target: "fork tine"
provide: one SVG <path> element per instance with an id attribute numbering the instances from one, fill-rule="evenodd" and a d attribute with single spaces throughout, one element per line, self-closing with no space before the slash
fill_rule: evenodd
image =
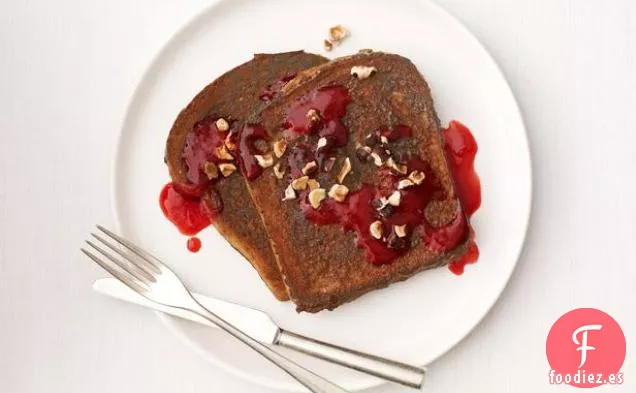
<path id="1" fill-rule="evenodd" d="M 122 238 L 109 230 L 100 225 L 97 225 L 97 228 L 102 232 L 117 242 L 131 251 L 144 260 L 149 268 L 156 272 L 156 274 L 161 274 L 161 267 L 165 265 L 156 257 L 127 240 Z"/>
<path id="2" fill-rule="evenodd" d="M 147 285 L 151 282 L 148 279 L 139 274 L 135 272 L 125 264 L 109 253 L 89 240 L 86 240 L 86 243 L 105 257 L 109 260 L 119 268 L 123 270 L 135 279 L 135 280 L 140 282 L 145 285 Z"/>
<path id="3" fill-rule="evenodd" d="M 90 252 L 83 248 L 80 248 L 82 252 L 114 277 L 138 293 L 144 293 L 148 289 L 142 284 L 137 281 L 131 276 L 127 272 L 122 272 L 114 268 Z"/>
<path id="4" fill-rule="evenodd" d="M 92 236 L 113 251 L 123 258 L 126 262 L 140 274 L 152 282 L 156 282 L 156 278 L 154 277 L 154 273 L 148 270 L 147 264 L 136 263 L 131 260 L 131 255 L 128 255 L 122 251 L 122 250 L 106 241 L 106 240 L 94 233 L 91 233 Z"/>

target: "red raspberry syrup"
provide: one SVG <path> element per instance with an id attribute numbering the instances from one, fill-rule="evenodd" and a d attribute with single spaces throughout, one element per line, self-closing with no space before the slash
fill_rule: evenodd
<path id="1" fill-rule="evenodd" d="M 171 182 L 164 186 L 160 194 L 159 203 L 162 211 L 167 219 L 184 235 L 193 236 L 211 224 L 215 218 L 223 210 L 223 202 L 216 188 L 216 183 L 224 179 L 220 173 L 217 178 L 210 179 L 205 172 L 205 165 L 210 162 L 216 165 L 227 163 L 240 164 L 243 174 L 251 181 L 262 174 L 262 168 L 258 165 L 254 156 L 257 152 L 253 144 L 258 140 L 268 140 L 269 136 L 260 126 L 250 125 L 243 127 L 240 131 L 236 129 L 234 121 L 223 118 L 229 125 L 229 129 L 220 130 L 217 126 L 218 116 L 207 116 L 195 124 L 186 136 L 184 149 L 181 157 L 187 168 L 185 184 Z M 197 252 L 201 246 L 201 241 L 195 237 L 188 239 L 187 246 L 190 251 Z M 237 171 L 233 176 L 239 176 L 241 172 Z M 223 148 L 227 154 L 221 155 Z M 234 150 L 227 147 L 234 146 Z"/>
<path id="2" fill-rule="evenodd" d="M 417 230 L 421 237 L 422 245 L 435 252 L 443 253 L 452 250 L 470 239 L 470 252 L 453 263 L 452 270 L 457 273 L 464 265 L 475 261 L 478 252 L 474 244 L 468 218 L 479 207 L 480 201 L 479 179 L 474 172 L 473 163 L 477 148 L 469 130 L 458 122 L 453 122 L 443 131 L 446 151 L 460 202 L 455 219 L 441 227 L 432 227 L 425 218 L 424 212 L 429 202 L 444 198 L 444 192 L 434 174 L 425 162 L 415 157 L 408 159 L 408 168 L 422 172 L 426 175 L 423 183 L 400 191 L 402 201 L 399 206 L 388 209 L 378 209 L 377 204 L 396 189 L 401 177 L 384 168 L 380 169 L 380 180 L 378 185 L 363 184 L 361 188 L 350 193 L 343 204 L 331 199 L 325 199 L 317 210 L 308 203 L 307 191 L 300 194 L 300 207 L 307 219 L 318 225 L 339 225 L 346 231 L 353 231 L 356 235 L 356 244 L 365 251 L 366 260 L 378 265 L 391 263 L 410 249 L 412 244 L 404 238 L 398 238 L 393 232 L 395 227 L 404 225 L 412 231 Z M 333 149 L 347 144 L 349 132 L 340 120 L 346 115 L 346 109 L 351 99 L 346 88 L 337 84 L 316 89 L 299 98 L 288 110 L 283 126 L 286 138 L 292 141 L 302 135 L 315 135 L 326 138 L 327 145 L 318 152 L 314 152 L 302 142 L 290 148 L 288 165 L 294 178 L 301 176 L 301 169 L 307 161 L 316 160 L 320 168 Z M 408 139 L 413 132 L 406 124 L 381 128 L 375 135 L 376 144 L 383 136 L 390 142 Z M 381 239 L 374 238 L 369 232 L 370 224 L 379 220 L 382 225 Z"/>
<path id="3" fill-rule="evenodd" d="M 468 249 L 465 254 L 449 264 L 449 270 L 458 275 L 462 274 L 466 265 L 477 262 L 479 251 L 474 239 L 474 234 L 468 219 L 481 205 L 481 191 L 479 179 L 474 169 L 474 161 L 477 150 L 477 145 L 470 131 L 459 122 L 453 120 L 443 132 L 444 146 L 449 166 L 456 185 L 456 190 L 460 204 L 455 219 L 441 227 L 432 227 L 425 218 L 424 211 L 429 202 L 439 199 L 443 194 L 440 184 L 425 162 L 413 157 L 408 163 L 410 170 L 418 170 L 426 174 L 425 180 L 421 185 L 410 187 L 400 191 L 402 203 L 397 207 L 392 207 L 390 214 L 385 216 L 374 207 L 375 203 L 395 190 L 400 177 L 385 168 L 380 169 L 380 180 L 377 186 L 366 184 L 360 189 L 350 193 L 345 203 L 338 203 L 331 199 L 324 200 L 318 209 L 312 208 L 307 199 L 307 192 L 301 193 L 300 206 L 307 219 L 318 225 L 341 225 L 344 230 L 356 232 L 356 245 L 365 250 L 366 259 L 371 263 L 380 265 L 390 263 L 408 251 L 412 245 L 394 237 L 375 239 L 369 233 L 369 225 L 376 220 L 382 222 L 383 233 L 390 234 L 393 227 L 406 224 L 408 228 L 417 228 L 424 246 L 431 250 L 441 253 L 450 251 L 469 239 Z M 402 125 L 392 139 L 408 138 L 410 133 L 408 127 Z"/>
<path id="4" fill-rule="evenodd" d="M 201 199 L 197 197 L 190 196 L 178 191 L 173 183 L 168 183 L 161 192 L 160 197 L 160 205 L 163 212 L 167 219 L 172 222 L 181 233 L 188 236 L 193 236 L 212 223 L 209 218 L 202 206 Z"/>
<path id="5" fill-rule="evenodd" d="M 296 136 L 302 135 L 315 134 L 333 141 L 336 146 L 346 146 L 348 139 L 348 131 L 341 122 L 342 117 L 346 115 L 346 107 L 351 102 L 351 98 L 346 88 L 339 85 L 331 85 L 322 87 L 314 90 L 294 103 L 288 111 L 284 127 L 287 135 Z M 314 111 L 317 118 L 313 118 L 307 114 Z"/>
<path id="6" fill-rule="evenodd" d="M 197 237 L 192 237 L 188 239 L 187 244 L 187 248 L 190 252 L 195 253 L 197 253 L 201 248 L 201 240 Z"/>
<path id="7" fill-rule="evenodd" d="M 432 228 L 425 219 L 424 210 L 429 202 L 439 197 L 442 191 L 433 173 L 424 162 L 418 159 L 411 159 L 408 163 L 409 168 L 427 173 L 424 183 L 400 191 L 402 201 L 398 207 L 387 206 L 391 209 L 390 214 L 384 214 L 385 210 L 378 210 L 376 206 L 382 197 L 386 197 L 395 189 L 401 177 L 394 174 L 386 168 L 380 169 L 380 181 L 378 186 L 364 184 L 360 190 L 350 192 L 344 204 L 331 199 L 324 200 L 319 209 L 312 208 L 307 199 L 306 192 L 301 196 L 301 208 L 307 218 L 312 222 L 319 225 L 339 224 L 347 231 L 354 231 L 356 235 L 356 243 L 358 247 L 364 249 L 366 258 L 369 262 L 377 265 L 390 263 L 410 250 L 411 244 L 404 239 L 398 238 L 391 233 L 396 225 L 405 225 L 409 228 L 419 227 L 425 246 L 438 252 L 443 252 L 455 248 L 465 240 L 467 235 L 467 226 L 463 215 L 459 211 L 456 219 L 448 225 L 440 228 Z M 382 221 L 383 235 L 381 239 L 374 238 L 368 230 L 373 221 Z"/>
<path id="8" fill-rule="evenodd" d="M 364 184 L 360 189 L 350 193 L 345 203 L 337 203 L 331 199 L 324 200 L 319 209 L 312 209 L 307 200 L 307 191 L 300 194 L 300 206 L 307 219 L 318 225 L 341 225 L 344 230 L 356 232 L 356 245 L 365 250 L 367 260 L 374 264 L 388 264 L 411 249 L 411 242 L 395 235 L 395 228 L 404 225 L 411 231 L 418 231 L 422 246 L 439 253 L 447 252 L 469 240 L 467 252 L 448 266 L 454 274 L 461 274 L 467 264 L 476 263 L 479 253 L 468 218 L 481 206 L 481 193 L 480 182 L 474 168 L 477 144 L 469 129 L 457 121 L 451 121 L 446 129 L 442 130 L 445 152 L 459 201 L 456 217 L 443 227 L 433 227 L 425 218 L 424 212 L 429 202 L 444 199 L 444 191 L 427 163 L 414 156 L 404 160 L 409 169 L 426 174 L 423 182 L 399 191 L 401 198 L 400 206 L 379 208 L 378 204 L 396 189 L 401 177 L 386 168 L 380 169 L 380 179 L 377 185 Z M 215 183 L 223 178 L 211 180 L 204 173 L 205 163 L 210 162 L 217 164 L 226 161 L 217 157 L 217 149 L 233 137 L 231 142 L 239 148 L 230 153 L 240 166 L 242 175 L 251 181 L 263 173 L 254 156 L 258 153 L 254 142 L 270 140 L 267 131 L 257 124 L 249 124 L 228 134 L 217 129 L 214 117 L 207 117 L 196 124 L 186 138 L 183 159 L 188 168 L 186 184 L 167 184 L 161 192 L 160 205 L 167 218 L 185 235 L 193 236 L 210 224 L 223 208 L 222 200 L 215 187 Z M 283 125 L 285 138 L 293 141 L 302 136 L 324 137 L 326 141 L 324 148 L 315 152 L 301 142 L 291 146 L 288 158 L 291 176 L 300 177 L 301 169 L 306 162 L 316 160 L 321 168 L 329 161 L 334 149 L 346 146 L 348 142 L 348 131 L 341 121 L 351 100 L 346 88 L 337 84 L 316 89 L 298 99 L 289 109 Z M 375 139 L 385 138 L 392 143 L 411 137 L 411 130 L 406 124 L 391 127 L 380 129 Z M 381 240 L 374 238 L 370 232 L 370 224 L 379 220 L 383 227 Z M 283 80 L 260 98 L 268 101 L 287 80 Z M 188 249 L 197 252 L 201 245 L 198 238 L 193 237 L 188 240 Z"/>
<path id="9" fill-rule="evenodd" d="M 259 125 L 255 124 L 246 124 L 241 130 L 239 136 L 239 152 L 241 171 L 246 178 L 251 181 L 259 177 L 263 173 L 263 168 L 258 163 L 255 155 L 260 154 L 254 143 L 259 140 L 269 141 L 269 136 L 265 129 Z"/>
<path id="10" fill-rule="evenodd" d="M 448 127 L 442 131 L 446 156 L 449 167 L 455 181 L 456 190 L 466 216 L 470 218 L 478 209 L 481 204 L 481 187 L 479 178 L 474 167 L 474 161 L 478 150 L 478 146 L 474 137 L 469 129 L 464 125 L 456 120 L 450 122 Z M 479 255 L 479 250 L 474 239 L 474 232 L 471 228 L 470 233 L 471 239 L 467 252 L 456 260 L 449 264 L 449 270 L 455 274 L 460 275 L 464 272 L 465 266 L 477 262 Z"/>
<path id="11" fill-rule="evenodd" d="M 217 128 L 216 121 L 221 118 L 209 116 L 195 123 L 192 129 L 186 136 L 186 141 L 182 155 L 183 160 L 187 167 L 187 183 L 175 183 L 171 182 L 165 185 L 160 193 L 159 202 L 161 209 L 166 218 L 175 225 L 179 232 L 187 236 L 194 236 L 209 225 L 222 209 L 222 202 L 214 186 L 215 180 L 210 180 L 204 172 L 205 162 L 212 162 L 218 164 L 228 160 L 217 158 L 217 149 L 223 145 L 229 131 L 221 131 Z M 201 241 L 194 237 L 188 240 L 187 249 L 196 253 L 201 247 Z"/>

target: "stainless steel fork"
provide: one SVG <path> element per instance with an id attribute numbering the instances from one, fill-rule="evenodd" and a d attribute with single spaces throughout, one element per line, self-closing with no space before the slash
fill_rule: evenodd
<path id="1" fill-rule="evenodd" d="M 208 310 L 197 301 L 176 274 L 157 258 L 129 241 L 98 225 L 97 227 L 107 238 L 94 233 L 90 234 L 110 251 L 90 240 L 86 241 L 88 245 L 103 257 L 82 248 L 82 252 L 108 272 L 123 283 L 146 298 L 161 305 L 190 311 L 215 324 L 235 338 L 239 340 L 276 365 L 314 393 L 347 393 L 347 391 L 312 372 L 259 342 Z"/>

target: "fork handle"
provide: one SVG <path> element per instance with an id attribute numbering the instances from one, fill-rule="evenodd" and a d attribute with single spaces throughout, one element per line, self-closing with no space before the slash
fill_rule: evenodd
<path id="1" fill-rule="evenodd" d="M 289 348 L 327 361 L 381 378 L 404 385 L 411 388 L 420 389 L 423 385 L 426 374 L 426 369 L 417 367 L 368 354 L 345 348 L 306 337 L 282 329 L 274 343 L 274 344 Z"/>
<path id="2" fill-rule="evenodd" d="M 193 298 L 195 305 L 190 310 L 205 319 L 215 324 L 220 328 L 228 333 L 248 346 L 271 362 L 275 364 L 300 383 L 309 389 L 312 393 L 349 393 L 349 392 L 305 368 L 254 339 L 231 324 L 210 311 Z"/>

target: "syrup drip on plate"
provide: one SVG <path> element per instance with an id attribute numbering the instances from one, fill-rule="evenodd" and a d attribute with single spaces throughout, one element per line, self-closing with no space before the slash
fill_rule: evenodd
<path id="1" fill-rule="evenodd" d="M 444 129 L 442 134 L 445 144 L 444 146 L 448 164 L 454 179 L 458 197 L 463 208 L 465 215 L 469 218 L 477 211 L 481 204 L 481 187 L 479 178 L 474 167 L 474 162 L 478 149 L 476 141 L 470 130 L 460 122 L 456 121 L 450 121 L 448 128 Z M 471 228 L 470 233 L 471 239 L 466 253 L 450 263 L 449 268 L 453 273 L 458 275 L 462 274 L 466 265 L 477 262 L 479 255 L 479 250 L 474 238 L 474 232 Z"/>
<path id="2" fill-rule="evenodd" d="M 190 252 L 195 253 L 197 253 L 201 248 L 201 240 L 197 237 L 192 237 L 188 239 L 187 244 L 187 248 Z"/>
<path id="3" fill-rule="evenodd" d="M 175 226 L 181 233 L 188 236 L 193 236 L 211 224 L 210 217 L 203 206 L 201 198 L 190 196 L 178 191 L 173 182 L 166 184 L 162 190 L 159 198 L 160 206 L 164 214 Z"/>

